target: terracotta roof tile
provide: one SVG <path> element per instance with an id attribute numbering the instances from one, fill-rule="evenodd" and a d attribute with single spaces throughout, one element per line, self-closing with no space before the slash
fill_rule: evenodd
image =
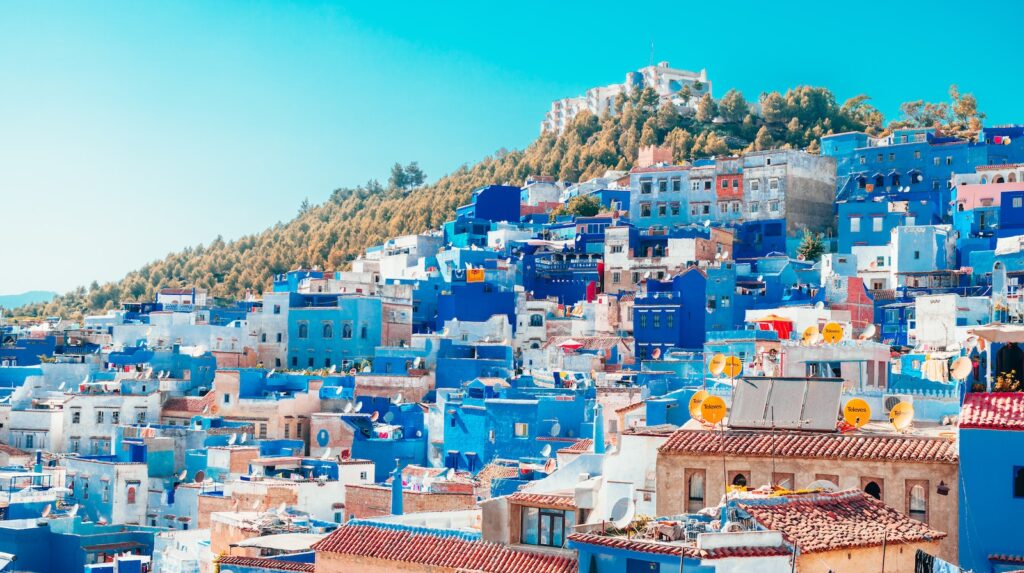
<path id="1" fill-rule="evenodd" d="M 905 516 L 871 496 L 859 490 L 849 490 L 840 492 L 807 494 L 756 500 L 736 500 L 763 527 L 781 532 L 787 542 L 795 544 L 803 554 L 852 548 L 880 546 L 884 543 L 895 544 L 938 540 L 946 537 L 946 533 L 931 529 L 928 525 Z"/>
<path id="2" fill-rule="evenodd" d="M 680 556 L 685 552 L 686 557 L 708 559 L 752 557 L 788 556 L 793 553 L 788 547 L 783 545 L 771 547 L 727 547 L 711 549 L 700 549 L 694 546 L 667 543 L 646 539 L 632 539 L 621 537 L 582 533 L 574 533 L 567 538 L 572 542 L 647 553 Z"/>
<path id="3" fill-rule="evenodd" d="M 968 393 L 965 398 L 960 417 L 960 428 L 1009 430 L 1024 431 L 1024 393 Z"/>
<path id="4" fill-rule="evenodd" d="M 7 444 L 0 443 L 0 452 L 1 452 L 10 456 L 31 456 L 31 453 L 14 447 Z"/>
<path id="5" fill-rule="evenodd" d="M 989 561 L 996 561 L 1004 563 L 1020 563 L 1024 564 L 1024 555 L 995 554 L 992 554 L 988 556 Z"/>
<path id="6" fill-rule="evenodd" d="M 574 573 L 576 569 L 575 559 L 567 556 L 544 554 L 518 550 L 495 543 L 476 540 L 458 532 L 433 530 L 400 526 L 375 526 L 359 524 L 342 526 L 312 546 L 315 551 L 373 558 L 382 560 L 488 573 Z"/>
<path id="7" fill-rule="evenodd" d="M 959 459 L 955 441 L 945 438 L 898 435 L 834 434 L 795 432 L 775 432 L 774 436 L 769 431 L 725 431 L 724 439 L 718 432 L 679 429 L 659 449 L 660 454 L 669 455 L 721 453 L 723 448 L 729 454 L 739 456 L 768 457 L 773 456 L 795 458 L 881 460 L 920 462 L 957 463 Z"/>
<path id="8" fill-rule="evenodd" d="M 556 509 L 560 509 L 571 510 L 576 509 L 576 503 L 573 495 L 563 494 L 548 494 L 524 492 L 516 492 L 509 496 L 508 501 L 512 503 L 534 507 L 548 507 Z"/>
<path id="9" fill-rule="evenodd" d="M 585 439 L 581 439 L 569 446 L 559 449 L 557 453 L 583 453 L 590 452 L 593 448 L 594 443 L 592 439 L 587 438 Z"/>
<path id="10" fill-rule="evenodd" d="M 315 568 L 314 563 L 303 563 L 283 560 L 238 556 L 221 556 L 217 562 L 222 566 L 229 565 L 233 565 L 250 568 L 261 568 L 271 570 L 281 571 L 314 572 Z"/>
<path id="11" fill-rule="evenodd" d="M 212 405 L 214 400 L 214 393 L 211 391 L 205 395 L 200 397 L 195 396 L 177 397 L 169 398 L 164 404 L 162 408 L 164 412 L 172 411 L 177 412 L 202 413 L 207 407 Z"/>

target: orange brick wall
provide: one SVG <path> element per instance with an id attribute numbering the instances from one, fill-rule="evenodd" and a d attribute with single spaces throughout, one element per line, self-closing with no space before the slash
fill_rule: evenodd
<path id="1" fill-rule="evenodd" d="M 350 516 L 361 518 L 382 516 L 391 514 L 391 491 L 389 487 L 373 486 L 351 485 L 346 488 L 345 515 L 347 520 Z M 460 493 L 430 493 L 406 491 L 403 496 L 403 512 L 409 513 L 468 510 L 476 505 L 475 495 L 472 491 Z"/>

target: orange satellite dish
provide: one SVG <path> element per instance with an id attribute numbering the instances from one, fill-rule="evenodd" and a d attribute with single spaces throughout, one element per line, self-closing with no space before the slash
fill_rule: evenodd
<path id="1" fill-rule="evenodd" d="M 894 406 L 890 412 L 890 421 L 897 431 L 903 431 L 909 427 L 914 417 L 914 410 L 912 404 L 908 402 L 900 402 Z"/>
<path id="2" fill-rule="evenodd" d="M 820 332 L 816 326 L 812 325 L 805 329 L 802 335 L 802 340 L 804 344 L 809 345 L 813 344 L 817 342 L 820 336 Z"/>
<path id="3" fill-rule="evenodd" d="M 700 420 L 702 416 L 701 408 L 702 402 L 709 397 L 709 393 L 704 390 L 698 390 L 691 398 L 689 402 L 689 410 L 691 418 Z"/>
<path id="4" fill-rule="evenodd" d="M 722 373 L 726 364 L 726 357 L 720 353 L 715 353 L 712 357 L 709 363 L 708 368 L 710 373 L 716 376 Z"/>
<path id="5" fill-rule="evenodd" d="M 825 341 L 830 344 L 834 344 L 838 342 L 842 339 L 844 332 L 843 328 L 840 324 L 833 322 L 829 322 L 824 327 L 821 334 Z"/>
<path id="6" fill-rule="evenodd" d="M 963 356 L 953 361 L 950 367 L 950 373 L 953 378 L 958 381 L 963 381 L 970 375 L 973 370 L 973 365 L 971 361 L 968 357 Z"/>
<path id="7" fill-rule="evenodd" d="M 858 428 L 863 426 L 870 420 L 871 412 L 870 405 L 864 400 L 859 398 L 855 398 L 850 400 L 845 404 L 843 412 L 844 420 L 849 424 Z"/>
<path id="8" fill-rule="evenodd" d="M 703 420 L 712 424 L 716 424 L 722 421 L 725 417 L 727 412 L 727 408 L 724 400 L 718 396 L 710 396 L 701 402 L 701 412 Z"/>
<path id="9" fill-rule="evenodd" d="M 741 374 L 743 368 L 742 361 L 736 356 L 729 356 L 726 360 L 724 370 L 725 374 L 730 378 L 735 378 Z"/>

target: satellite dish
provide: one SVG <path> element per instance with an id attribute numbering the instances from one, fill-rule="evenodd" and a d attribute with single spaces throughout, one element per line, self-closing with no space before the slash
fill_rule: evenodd
<path id="1" fill-rule="evenodd" d="M 652 358 L 656 360 L 660 358 L 661 354 L 661 348 L 659 347 L 660 348 L 655 348 L 652 353 Z"/>
<path id="2" fill-rule="evenodd" d="M 823 301 L 819 301 L 815 303 L 814 308 L 818 310 L 821 310 L 825 308 L 825 305 Z"/>
<path id="3" fill-rule="evenodd" d="M 402 393 L 399 392 L 395 397 L 392 402 L 396 405 L 400 405 L 403 401 L 403 397 Z"/>
<path id="4" fill-rule="evenodd" d="M 344 413 L 351 413 L 353 409 L 353 403 L 351 402 L 347 402 L 344 408 Z"/>
<path id="5" fill-rule="evenodd" d="M 555 420 L 552 424 L 550 430 L 550 435 L 553 437 L 558 437 L 561 432 L 561 426 L 558 420 Z"/>
<path id="6" fill-rule="evenodd" d="M 820 336 L 817 326 L 812 325 L 807 327 L 804 331 L 802 335 L 802 342 L 806 345 L 811 345 L 817 342 L 817 340 Z"/>
<path id="7" fill-rule="evenodd" d="M 730 378 L 736 378 L 742 373 L 743 367 L 741 359 L 736 356 L 732 355 L 726 358 L 724 369 L 724 373 Z"/>
<path id="8" fill-rule="evenodd" d="M 897 431 L 903 431 L 910 427 L 914 416 L 914 410 L 911 403 L 901 401 L 893 407 L 890 413 L 890 421 Z"/>
<path id="9" fill-rule="evenodd" d="M 336 364 L 332 364 L 329 369 L 329 373 L 334 374 L 336 371 L 337 373 L 337 366 Z"/>
<path id="10" fill-rule="evenodd" d="M 241 444 L 245 443 L 248 438 L 248 434 L 246 433 L 242 433 L 240 439 L 239 438 L 239 443 Z"/>
<path id="11" fill-rule="evenodd" d="M 701 419 L 714 425 L 723 420 L 727 412 L 727 407 L 724 400 L 720 397 L 711 395 L 701 402 Z"/>
<path id="12" fill-rule="evenodd" d="M 839 324 L 835 322 L 829 322 L 824 327 L 821 333 L 824 340 L 830 344 L 834 344 L 838 342 L 842 339 L 844 332 L 843 327 Z"/>
<path id="13" fill-rule="evenodd" d="M 689 411 L 691 418 L 701 420 L 701 403 L 711 395 L 705 390 L 699 390 L 692 396 L 689 402 Z"/>
<path id="14" fill-rule="evenodd" d="M 343 449 L 340 454 L 340 458 L 343 460 L 347 460 L 351 458 L 351 451 L 348 449 Z"/>
<path id="15" fill-rule="evenodd" d="M 69 518 L 70 517 L 75 517 L 79 509 L 79 504 L 75 503 L 71 508 L 68 513 Z"/>
<path id="16" fill-rule="evenodd" d="M 703 226 L 706 228 L 710 226 L 711 225 L 711 221 L 710 220 L 706 220 L 703 222 Z"/>
<path id="17" fill-rule="evenodd" d="M 187 469 L 184 470 L 183 469 L 178 478 L 180 480 L 178 481 L 183 481 L 186 479 L 187 475 Z"/>
<path id="18" fill-rule="evenodd" d="M 758 275 L 757 280 L 759 282 L 763 282 L 764 280 L 764 279 L 763 275 Z"/>
<path id="19" fill-rule="evenodd" d="M 818 480 L 809 484 L 806 489 L 811 490 L 822 490 L 828 492 L 835 492 L 839 490 L 837 485 L 828 480 Z"/>
<path id="20" fill-rule="evenodd" d="M 627 528 L 632 522 L 635 515 L 635 505 L 632 499 L 627 497 L 623 497 L 616 501 L 612 507 L 610 517 L 616 528 L 621 530 Z"/>
<path id="21" fill-rule="evenodd" d="M 422 430 L 417 429 L 414 434 L 415 436 L 415 437 L 419 438 L 423 436 L 423 434 Z"/>
<path id="22" fill-rule="evenodd" d="M 272 376 L 276 373 L 276 369 L 272 369 L 266 373 L 266 378 L 270 378 Z"/>
<path id="23" fill-rule="evenodd" d="M 370 418 L 371 422 L 375 422 L 377 421 L 379 417 L 379 411 L 375 411 L 371 414 Z"/>
<path id="24" fill-rule="evenodd" d="M 355 404 L 353 411 L 356 412 L 360 412 L 363 406 L 363 403 L 357 401 Z"/>
<path id="25" fill-rule="evenodd" d="M 548 458 L 544 465 L 544 470 L 543 468 L 544 473 L 548 474 L 552 474 L 557 468 L 557 462 L 555 458 Z"/>
<path id="26" fill-rule="evenodd" d="M 950 367 L 950 373 L 951 377 L 958 381 L 966 380 L 973 370 L 973 365 L 971 361 L 968 357 L 964 356 L 954 360 Z"/>
<path id="27" fill-rule="evenodd" d="M 709 372 L 713 375 L 717 376 L 721 374 L 725 368 L 726 358 L 722 353 L 716 353 L 711 359 L 708 366 Z"/>
<path id="28" fill-rule="evenodd" d="M 869 324 L 861 334 L 860 337 L 861 340 L 868 340 L 873 339 L 877 331 L 877 327 L 873 324 Z"/>
<path id="29" fill-rule="evenodd" d="M 203 483 L 205 480 L 205 474 L 204 470 L 198 470 L 195 475 L 193 479 L 194 484 L 195 483 Z"/>
<path id="30" fill-rule="evenodd" d="M 384 414 L 383 419 L 385 423 L 390 424 L 394 421 L 394 416 L 393 412 L 389 411 Z"/>
<path id="31" fill-rule="evenodd" d="M 49 516 L 52 510 L 52 506 L 51 504 L 47 504 L 43 511 L 41 517 L 45 518 Z"/>
<path id="32" fill-rule="evenodd" d="M 551 454 L 552 448 L 550 444 L 545 444 L 540 453 L 541 457 L 543 457 L 548 458 Z"/>
<path id="33" fill-rule="evenodd" d="M 871 412 L 870 405 L 864 400 L 859 398 L 855 398 L 848 401 L 845 405 L 843 411 L 844 420 L 849 424 L 858 428 L 862 427 L 870 420 Z"/>
<path id="34" fill-rule="evenodd" d="M 228 439 L 228 445 L 230 446 L 235 444 L 237 439 L 237 435 L 235 434 L 231 434 Z"/>

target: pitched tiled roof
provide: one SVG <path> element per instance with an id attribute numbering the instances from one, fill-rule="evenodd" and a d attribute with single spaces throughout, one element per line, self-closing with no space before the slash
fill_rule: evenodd
<path id="1" fill-rule="evenodd" d="M 955 441 L 946 438 L 910 436 L 903 435 L 833 434 L 794 432 L 775 432 L 774 436 L 769 431 L 725 431 L 724 440 L 719 433 L 702 430 L 691 430 L 679 429 L 659 449 L 659 453 L 667 455 L 680 454 L 717 454 L 723 451 L 736 456 L 771 457 L 773 453 L 777 457 L 843 459 L 957 463 L 958 457 Z"/>
<path id="2" fill-rule="evenodd" d="M 1024 431 L 1024 393 L 967 393 L 960 417 L 960 428 L 1012 430 Z"/>
<path id="3" fill-rule="evenodd" d="M 163 411 L 202 413 L 208 406 L 212 405 L 214 398 L 214 394 L 211 390 L 206 395 L 199 397 L 194 396 L 178 397 L 169 398 L 164 404 L 162 408 Z"/>
<path id="4" fill-rule="evenodd" d="M 621 414 L 630 412 L 639 408 L 647 404 L 644 400 L 640 400 L 640 401 L 624 406 L 615 410 L 615 412 Z"/>
<path id="5" fill-rule="evenodd" d="M 932 529 L 926 524 L 903 515 L 875 498 L 859 490 L 848 490 L 840 492 L 807 494 L 756 500 L 737 500 L 738 504 L 765 528 L 780 531 L 787 541 L 797 546 L 802 553 L 810 553 L 852 548 L 940 540 L 948 534 Z"/>
<path id="6" fill-rule="evenodd" d="M 499 544 L 469 539 L 464 535 L 454 532 L 397 526 L 343 525 L 313 546 L 314 551 L 374 558 L 382 560 L 464 570 L 479 571 L 489 573 L 574 573 L 576 569 L 575 558 L 558 555 L 550 555 L 513 549 Z"/>
<path id="7" fill-rule="evenodd" d="M 314 572 L 315 568 L 314 563 L 303 563 L 283 560 L 238 556 L 222 556 L 217 561 L 221 566 L 232 565 L 249 568 L 260 568 L 279 571 Z"/>
<path id="8" fill-rule="evenodd" d="M 557 453 L 585 453 L 591 451 L 594 443 L 592 439 L 587 438 L 585 439 L 581 439 L 569 446 L 559 449 Z"/>
<path id="9" fill-rule="evenodd" d="M 576 503 L 573 495 L 563 494 L 549 494 L 522 492 L 517 492 L 508 497 L 509 502 L 534 507 L 546 507 L 569 510 L 576 509 Z"/>
<path id="10" fill-rule="evenodd" d="M 32 454 L 14 447 L 6 444 L 0 443 L 0 452 L 1 452 L 10 456 L 15 456 L 19 457 L 24 456 L 31 456 Z"/>
<path id="11" fill-rule="evenodd" d="M 680 556 L 685 552 L 686 557 L 709 559 L 751 557 L 787 556 L 793 552 L 786 546 L 764 547 L 730 547 L 707 549 L 700 549 L 694 546 L 687 546 L 679 544 L 672 544 L 646 539 L 631 539 L 623 537 L 608 536 L 584 533 L 575 533 L 567 537 L 571 542 L 655 554 Z"/>

